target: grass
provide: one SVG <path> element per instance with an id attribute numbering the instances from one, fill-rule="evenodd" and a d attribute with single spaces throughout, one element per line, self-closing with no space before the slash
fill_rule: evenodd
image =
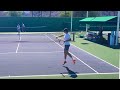
<path id="1" fill-rule="evenodd" d="M 77 77 L 75 78 L 73 78 L 67 75 L 66 74 L 64 78 L 62 75 L 56 76 L 38 76 L 24 77 L 15 77 L 1 78 L 4 79 L 119 79 L 119 74 L 93 74 L 89 75 L 77 75 Z"/>
<path id="2" fill-rule="evenodd" d="M 83 38 L 79 38 L 75 37 L 75 42 L 73 42 L 71 43 L 78 47 L 85 50 L 85 51 L 89 52 L 94 55 L 112 64 L 118 67 L 119 67 L 119 49 L 113 49 L 109 47 L 104 46 L 96 43 L 85 40 Z"/>

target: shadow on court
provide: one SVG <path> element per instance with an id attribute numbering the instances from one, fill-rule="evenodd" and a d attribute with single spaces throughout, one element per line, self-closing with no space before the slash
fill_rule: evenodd
<path id="1" fill-rule="evenodd" d="M 69 69 L 68 67 L 64 66 L 63 67 L 67 69 L 65 70 L 67 70 L 69 75 L 71 76 L 69 77 L 76 78 L 77 77 L 77 73 L 76 75 L 77 72 L 75 72 Z"/>
<path id="2" fill-rule="evenodd" d="M 80 43 L 85 45 L 86 44 L 90 44 L 88 43 Z"/>

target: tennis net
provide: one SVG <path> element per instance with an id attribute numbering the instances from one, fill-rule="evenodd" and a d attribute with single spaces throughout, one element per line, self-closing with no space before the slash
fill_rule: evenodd
<path id="1" fill-rule="evenodd" d="M 58 38 L 57 40 L 56 37 L 57 36 L 65 34 L 62 32 L 22 32 L 19 34 L 16 32 L 10 32 L 8 33 L 4 32 L 6 33 L 2 32 L 0 34 L 0 43 L 12 43 L 21 42 L 25 43 L 23 42 L 36 43 L 47 43 L 58 42 Z M 73 33 L 70 33 L 72 41 L 73 41 L 73 35 L 74 37 Z M 60 38 L 63 39 L 63 38 L 64 37 Z"/>
<path id="2" fill-rule="evenodd" d="M 31 27 L 33 26 L 29 27 L 20 27 L 21 32 L 36 32 L 40 31 L 38 32 L 45 31 L 49 30 L 49 27 L 47 26 L 39 26 Z M 3 32 L 17 32 L 17 27 L 0 27 L 0 31 Z"/>

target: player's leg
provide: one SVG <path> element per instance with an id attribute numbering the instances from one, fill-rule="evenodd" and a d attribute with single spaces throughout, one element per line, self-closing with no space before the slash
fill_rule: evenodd
<path id="1" fill-rule="evenodd" d="M 67 53 L 70 58 L 72 58 L 72 61 L 73 59 L 72 55 L 68 52 Z"/>
<path id="2" fill-rule="evenodd" d="M 75 65 L 75 61 L 76 61 L 73 57 L 69 52 L 69 48 L 70 46 L 71 45 L 67 46 L 67 54 L 72 60 Z"/>
<path id="3" fill-rule="evenodd" d="M 18 33 L 19 37 L 19 40 L 21 40 L 20 31 L 19 29 Z"/>
<path id="4" fill-rule="evenodd" d="M 25 30 L 25 26 L 24 28 L 24 32 L 27 32 Z"/>
<path id="5" fill-rule="evenodd" d="M 17 30 L 18 32 L 18 36 L 19 34 L 19 30 Z"/>
<path id="6" fill-rule="evenodd" d="M 71 57 L 72 60 L 75 65 L 75 61 L 76 61 L 68 51 L 68 56 Z"/>
<path id="7" fill-rule="evenodd" d="M 24 28 L 22 26 L 22 32 L 24 32 Z"/>
<path id="8" fill-rule="evenodd" d="M 25 28 L 23 26 L 22 31 L 23 32 L 25 32 Z"/>
<path id="9" fill-rule="evenodd" d="M 68 51 L 64 50 L 64 56 L 65 62 L 67 57 L 67 52 Z"/>
<path id="10" fill-rule="evenodd" d="M 66 63 L 68 62 L 66 62 L 67 54 L 66 46 L 65 44 L 64 51 L 64 61 L 63 65 Z"/>

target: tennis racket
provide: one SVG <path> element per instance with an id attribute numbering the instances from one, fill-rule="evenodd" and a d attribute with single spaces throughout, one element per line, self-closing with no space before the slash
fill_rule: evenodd
<path id="1" fill-rule="evenodd" d="M 60 39 L 58 40 L 60 45 L 63 45 L 64 43 L 64 41 Z"/>
<path id="2" fill-rule="evenodd" d="M 61 38 L 57 36 L 56 37 L 56 38 L 61 46 L 62 45 L 64 44 L 64 40 Z"/>

